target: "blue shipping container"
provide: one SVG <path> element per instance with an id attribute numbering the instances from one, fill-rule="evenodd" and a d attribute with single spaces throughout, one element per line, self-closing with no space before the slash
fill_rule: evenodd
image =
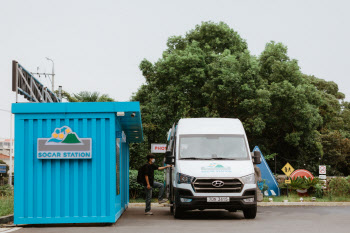
<path id="1" fill-rule="evenodd" d="M 80 223 L 115 222 L 127 207 L 129 200 L 129 142 L 142 142 L 143 137 L 140 107 L 139 102 L 119 102 L 83 103 L 16 103 L 12 105 L 12 111 L 15 115 L 15 177 L 14 224 Z"/>

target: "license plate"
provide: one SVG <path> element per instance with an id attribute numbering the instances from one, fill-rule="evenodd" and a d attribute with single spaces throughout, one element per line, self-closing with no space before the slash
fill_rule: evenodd
<path id="1" fill-rule="evenodd" d="M 207 197 L 207 202 L 229 202 L 230 200 L 230 198 L 228 197 Z"/>

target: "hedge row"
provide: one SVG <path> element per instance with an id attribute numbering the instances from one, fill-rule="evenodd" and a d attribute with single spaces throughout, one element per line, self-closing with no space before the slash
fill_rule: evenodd
<path id="1" fill-rule="evenodd" d="M 130 198 L 132 199 L 139 198 L 143 198 L 145 197 L 144 186 L 143 186 L 138 183 L 137 182 L 137 177 L 138 171 L 136 170 L 129 170 L 129 182 L 130 180 L 129 188 Z M 155 171 L 154 176 L 156 182 L 164 183 L 164 171 Z M 153 189 L 152 197 L 157 197 L 159 193 L 159 189 Z"/>

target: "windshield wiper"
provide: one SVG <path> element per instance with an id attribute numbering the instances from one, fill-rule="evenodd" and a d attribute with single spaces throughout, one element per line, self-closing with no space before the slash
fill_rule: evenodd
<path id="1" fill-rule="evenodd" d="M 179 160 L 211 160 L 209 159 L 204 158 L 190 157 L 185 157 L 187 158 L 182 158 Z"/>
<path id="2" fill-rule="evenodd" d="M 217 158 L 211 158 L 211 160 L 235 160 L 237 159 L 231 158 L 223 158 L 219 157 Z"/>

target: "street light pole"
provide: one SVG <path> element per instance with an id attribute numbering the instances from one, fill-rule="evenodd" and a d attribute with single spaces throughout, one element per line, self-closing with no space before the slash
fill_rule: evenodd
<path id="1" fill-rule="evenodd" d="M 51 73 L 52 77 L 52 92 L 54 92 L 54 75 L 55 77 L 54 68 L 54 61 L 51 59 L 47 57 L 46 58 L 46 59 L 52 62 L 52 75 Z"/>
<path id="2" fill-rule="evenodd" d="M 0 109 L 0 111 L 9 112 L 11 114 L 10 121 L 11 122 L 10 125 L 10 157 L 9 174 L 9 181 L 8 179 L 9 185 L 13 186 L 12 185 L 12 166 L 13 162 L 12 161 L 13 145 L 13 141 L 12 124 L 13 119 L 12 114 L 12 112 L 4 109 Z"/>

